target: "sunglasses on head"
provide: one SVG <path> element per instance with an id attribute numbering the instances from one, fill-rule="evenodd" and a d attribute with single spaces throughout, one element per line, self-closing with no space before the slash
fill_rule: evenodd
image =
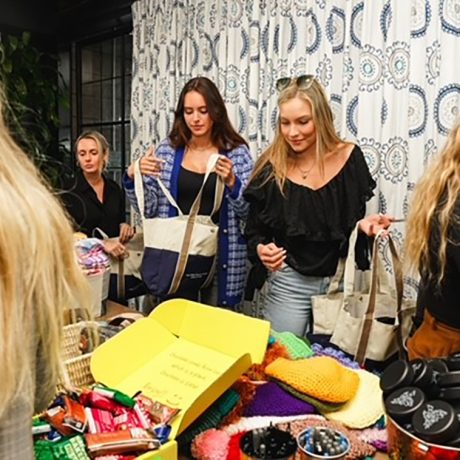
<path id="1" fill-rule="evenodd" d="M 285 89 L 289 86 L 294 82 L 299 89 L 308 89 L 312 84 L 315 78 L 314 75 L 308 74 L 307 75 L 303 75 L 296 77 L 290 78 L 292 77 L 286 77 L 278 79 L 276 83 L 276 87 L 279 92 Z"/>

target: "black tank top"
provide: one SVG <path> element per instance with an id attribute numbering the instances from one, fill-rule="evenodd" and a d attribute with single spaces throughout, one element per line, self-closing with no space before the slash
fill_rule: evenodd
<path id="1" fill-rule="evenodd" d="M 188 214 L 203 182 L 205 174 L 197 173 L 186 169 L 181 166 L 178 179 L 178 189 L 177 204 L 184 214 Z M 216 173 L 211 173 L 204 188 L 201 203 L 199 214 L 204 215 L 210 215 L 214 205 L 215 193 L 215 189 L 217 177 Z M 219 219 L 219 212 L 216 212 L 212 218 L 214 223 L 218 223 Z"/>

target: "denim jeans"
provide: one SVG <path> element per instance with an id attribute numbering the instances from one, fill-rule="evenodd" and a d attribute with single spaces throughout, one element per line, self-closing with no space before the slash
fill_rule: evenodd
<path id="1" fill-rule="evenodd" d="M 306 276 L 299 273 L 286 264 L 284 267 L 277 271 L 270 274 L 268 279 L 267 294 L 265 301 L 264 313 L 264 317 L 271 322 L 271 327 L 277 332 L 289 331 L 299 336 L 303 336 L 311 330 L 312 322 L 312 307 L 311 298 L 312 296 L 326 293 L 330 281 L 330 277 L 324 277 Z"/>

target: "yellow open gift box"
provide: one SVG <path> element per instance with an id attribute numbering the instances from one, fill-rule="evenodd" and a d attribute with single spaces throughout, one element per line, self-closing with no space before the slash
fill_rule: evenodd
<path id="1" fill-rule="evenodd" d="M 162 303 L 147 317 L 139 320 L 96 349 L 91 360 L 91 370 L 96 380 L 130 395 L 140 391 L 152 399 L 182 410 L 172 422 L 171 440 L 158 450 L 143 454 L 140 459 L 173 460 L 177 459 L 177 444 L 174 438 L 183 431 L 220 396 L 254 363 L 263 362 L 270 330 L 269 322 L 219 308 L 213 307 L 182 299 L 174 299 Z"/>

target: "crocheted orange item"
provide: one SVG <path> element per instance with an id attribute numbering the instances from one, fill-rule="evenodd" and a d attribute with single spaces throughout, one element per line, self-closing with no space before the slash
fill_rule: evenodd
<path id="1" fill-rule="evenodd" d="M 340 364 L 337 360 L 326 356 L 320 356 L 294 361 L 283 358 L 279 358 L 268 366 L 265 370 L 266 374 L 279 380 L 289 385 L 300 392 L 314 397 L 323 401 L 338 403 L 348 402 L 356 393 L 359 383 L 359 378 L 356 373 Z"/>
<path id="2" fill-rule="evenodd" d="M 250 368 L 245 374 L 252 380 L 260 381 L 260 380 L 264 381 L 268 379 L 265 372 L 265 367 L 277 359 L 282 357 L 286 358 L 290 358 L 287 348 L 283 345 L 277 342 L 275 342 L 268 347 L 265 354 L 263 362 L 260 364 L 253 364 Z"/>

